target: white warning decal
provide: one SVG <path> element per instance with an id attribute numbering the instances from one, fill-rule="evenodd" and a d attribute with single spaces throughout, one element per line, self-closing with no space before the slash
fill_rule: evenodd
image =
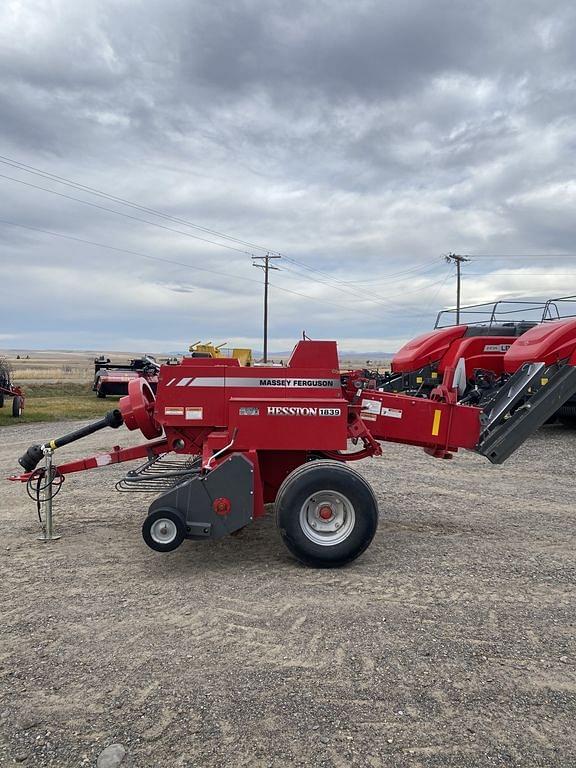
<path id="1" fill-rule="evenodd" d="M 165 416 L 183 416 L 184 414 L 184 407 L 166 407 L 165 406 L 164 411 Z"/>
<path id="2" fill-rule="evenodd" d="M 401 419 L 403 414 L 402 410 L 398 409 L 382 407 L 381 411 L 381 415 L 392 418 Z"/>
<path id="3" fill-rule="evenodd" d="M 376 415 L 380 415 L 381 409 L 381 403 L 377 400 L 373 400 L 363 399 L 361 404 L 362 412 Z"/>

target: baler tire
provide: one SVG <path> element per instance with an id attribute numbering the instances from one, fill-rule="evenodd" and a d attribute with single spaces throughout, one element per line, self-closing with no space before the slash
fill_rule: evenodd
<path id="1" fill-rule="evenodd" d="M 101 388 L 96 390 L 97 394 L 97 398 L 104 399 L 106 398 L 106 392 L 101 389 Z"/>
<path id="2" fill-rule="evenodd" d="M 1 409 L 4 405 L 4 402 L 5 398 L 4 393 L 0 392 L 0 407 Z"/>
<path id="3" fill-rule="evenodd" d="M 13 396 L 12 409 L 12 415 L 14 418 L 18 418 L 22 415 L 23 405 L 23 398 L 18 395 Z"/>
<path id="4" fill-rule="evenodd" d="M 353 561 L 366 550 L 376 533 L 378 522 L 378 506 L 371 487 L 360 474 L 341 462 L 319 459 L 300 466 L 285 479 L 278 492 L 275 503 L 276 521 L 285 545 L 295 557 L 307 566 L 322 568 L 341 567 Z M 324 521 L 319 516 L 319 511 L 332 507 L 333 520 Z"/>
<path id="5" fill-rule="evenodd" d="M 184 540 L 186 536 L 186 528 L 185 523 L 180 514 L 172 510 L 166 509 L 160 509 L 153 512 L 146 517 L 142 526 L 142 535 L 145 542 L 151 549 L 160 552 L 167 552 L 175 550 Z M 161 536 L 161 528 L 158 524 L 163 520 L 168 523 L 168 532 L 173 533 L 173 537 L 162 541 Z M 169 530 L 172 524 L 173 530 Z"/>

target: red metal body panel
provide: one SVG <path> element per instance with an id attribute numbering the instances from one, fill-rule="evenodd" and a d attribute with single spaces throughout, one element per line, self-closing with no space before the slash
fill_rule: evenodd
<path id="1" fill-rule="evenodd" d="M 112 370 L 97 377 L 97 391 L 101 391 L 109 395 L 121 396 L 127 393 L 129 383 L 134 379 L 142 378 L 146 381 L 155 389 L 159 378 L 155 375 L 145 375 L 142 371 L 122 370 L 119 371 Z"/>
<path id="2" fill-rule="evenodd" d="M 263 489 L 263 503 L 271 503 L 275 500 L 279 487 L 287 476 L 296 468 L 306 462 L 307 458 L 307 451 L 258 451 L 258 462 L 261 476 Z"/>
<path id="3" fill-rule="evenodd" d="M 299 342 L 295 345 L 287 366 L 289 368 L 315 368 L 321 363 L 322 367 L 330 369 L 333 374 L 338 375 L 339 371 L 339 363 L 337 345 L 336 341 L 314 341 L 311 346 L 310 342 Z"/>
<path id="4" fill-rule="evenodd" d="M 503 356 L 516 340 L 508 336 L 465 336 L 468 326 L 461 325 L 447 328 L 437 329 L 412 340 L 402 347 L 394 357 L 391 364 L 392 371 L 398 373 L 408 373 L 416 371 L 434 363 L 438 363 L 438 373 L 443 375 L 447 369 L 455 368 L 460 358 L 464 358 L 466 369 L 466 376 L 471 377 L 475 369 L 488 369 L 499 375 L 504 372 Z"/>
<path id="5" fill-rule="evenodd" d="M 570 364 L 576 364 L 576 319 L 567 319 L 542 324 L 532 328 L 515 341 L 504 357 L 504 366 L 507 373 L 515 373 L 525 362 L 542 362 L 548 366 L 569 358 Z"/>
<path id="6" fill-rule="evenodd" d="M 344 447 L 346 442 L 347 402 L 343 399 L 339 373 L 333 366 L 337 361 L 336 342 L 300 342 L 296 347 L 287 367 L 241 367 L 236 359 L 210 360 L 186 357 L 179 365 L 161 366 L 158 391 L 153 414 L 156 422 L 163 426 L 170 442 L 196 435 L 207 428 L 227 430 L 226 435 L 211 436 L 212 442 L 220 438 L 223 442 L 236 430 L 235 448 L 241 450 L 257 449 L 314 450 Z"/>
<path id="7" fill-rule="evenodd" d="M 137 372 L 133 371 L 124 371 L 122 372 L 110 373 L 103 375 L 99 376 L 99 381 L 103 383 L 119 383 L 126 382 L 134 378 L 137 378 L 141 375 Z"/>
<path id="8" fill-rule="evenodd" d="M 7 388 L 0 386 L 0 392 L 10 397 L 20 396 L 20 397 L 24 398 L 24 393 L 20 386 L 14 386 Z"/>
<path id="9" fill-rule="evenodd" d="M 438 361 L 445 355 L 452 342 L 463 337 L 467 329 L 465 324 L 452 327 L 437 329 L 412 339 L 399 350 L 391 361 L 391 368 L 393 372 L 402 373 L 412 372 Z"/>
<path id="10" fill-rule="evenodd" d="M 415 445 L 430 449 L 444 451 L 455 451 L 459 448 L 472 449 L 478 444 L 481 426 L 480 419 L 481 409 L 473 407 L 429 399 L 409 397 L 405 395 L 367 391 L 362 394 L 362 419 L 368 426 L 373 437 L 377 440 Z"/>
<path id="11" fill-rule="evenodd" d="M 237 365 L 227 365 L 227 361 L 188 358 L 184 358 L 181 364 L 174 366 L 161 366 L 154 414 L 155 420 L 164 427 L 184 425 L 191 428 L 207 426 L 216 427 L 225 427 L 227 413 L 225 391 L 225 380 L 227 372 L 239 370 Z"/>
<path id="12" fill-rule="evenodd" d="M 438 367 L 439 373 L 444 374 L 445 370 L 456 367 L 459 359 L 464 358 L 467 378 L 472 377 L 475 369 L 487 369 L 500 376 L 504 371 L 504 355 L 516 340 L 508 336 L 475 336 L 459 338 L 453 341 L 440 361 Z"/>
<path id="13" fill-rule="evenodd" d="M 256 447 L 260 450 L 294 451 L 319 450 L 342 450 L 346 448 L 347 432 L 348 402 L 342 398 L 323 398 L 311 397 L 304 399 L 293 397 L 266 397 L 236 398 L 229 399 L 229 431 L 238 430 L 234 446 L 236 450 L 245 450 Z"/>

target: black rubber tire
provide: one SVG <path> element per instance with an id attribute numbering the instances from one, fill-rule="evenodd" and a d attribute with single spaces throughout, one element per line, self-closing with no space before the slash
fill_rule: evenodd
<path id="1" fill-rule="evenodd" d="M 97 398 L 103 399 L 106 398 L 106 392 L 102 391 L 102 389 L 97 389 Z"/>
<path id="2" fill-rule="evenodd" d="M 5 398 L 4 393 L 0 392 L 0 407 L 1 409 L 4 405 Z"/>
<path id="3" fill-rule="evenodd" d="M 323 459 L 319 459 L 302 465 L 292 472 L 283 482 L 278 492 L 275 503 L 276 521 L 284 543 L 293 555 L 306 565 L 319 568 L 341 567 L 356 559 L 366 550 L 376 533 L 378 522 L 378 507 L 373 491 L 365 479 L 357 472 L 341 462 Z M 312 494 L 327 490 L 337 491 L 348 499 L 354 509 L 355 519 L 354 525 L 348 536 L 341 542 L 331 545 L 318 544 L 310 540 L 302 529 L 300 522 L 300 511 L 306 501 Z"/>
<path id="4" fill-rule="evenodd" d="M 186 537 L 186 528 L 185 523 L 180 514 L 170 509 L 160 509 L 148 515 L 144 521 L 142 528 L 142 535 L 145 542 L 151 549 L 160 552 L 167 552 L 172 551 L 179 547 Z M 152 526 L 158 519 L 169 519 L 176 525 L 177 533 L 174 539 L 167 543 L 159 543 L 152 538 L 151 531 Z"/>
<path id="5" fill-rule="evenodd" d="M 22 414 L 23 398 L 17 395 L 13 397 L 12 406 L 12 417 L 19 418 Z"/>

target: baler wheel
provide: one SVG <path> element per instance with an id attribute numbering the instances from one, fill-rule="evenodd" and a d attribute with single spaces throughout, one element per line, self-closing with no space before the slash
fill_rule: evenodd
<path id="1" fill-rule="evenodd" d="M 186 527 L 182 518 L 177 512 L 167 509 L 159 509 L 148 515 L 144 521 L 142 528 L 142 533 L 145 543 L 154 550 L 161 552 L 167 552 L 176 549 L 184 540 L 186 533 Z"/>
<path id="2" fill-rule="evenodd" d="M 1 409 L 4 405 L 4 403 L 5 397 L 3 392 L 0 392 L 0 407 Z"/>
<path id="3" fill-rule="evenodd" d="M 22 415 L 23 405 L 23 398 L 18 395 L 13 396 L 12 409 L 12 417 L 18 418 Z"/>
<path id="4" fill-rule="evenodd" d="M 376 532 L 378 521 L 378 508 L 372 489 L 361 475 L 341 462 L 326 460 L 317 460 L 300 466 L 287 477 L 278 491 L 275 504 L 277 524 L 284 542 L 290 551 L 304 564 L 315 567 L 340 567 L 359 557 L 370 544 Z"/>
<path id="5" fill-rule="evenodd" d="M 101 387 L 96 390 L 97 394 L 97 398 L 103 399 L 106 398 L 106 393 Z"/>

